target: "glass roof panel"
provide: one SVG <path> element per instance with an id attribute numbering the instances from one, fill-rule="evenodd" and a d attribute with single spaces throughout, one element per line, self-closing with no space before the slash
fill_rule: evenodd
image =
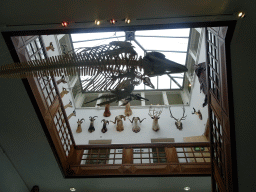
<path id="1" fill-rule="evenodd" d="M 170 89 L 170 85 L 171 81 L 169 76 L 167 75 L 163 75 L 158 77 L 159 79 L 158 85 L 158 89 Z"/>
<path id="2" fill-rule="evenodd" d="M 85 33 L 71 34 L 72 40 L 73 42 L 86 40 L 90 40 L 104 38 L 112 37 L 117 36 L 125 36 L 125 32 L 100 32 L 96 33 Z"/>
<path id="3" fill-rule="evenodd" d="M 120 38 L 108 39 L 101 40 L 89 41 L 77 43 L 73 43 L 74 49 L 82 47 L 93 47 L 105 44 L 108 44 L 113 41 L 123 41 L 126 39 L 123 37 Z"/>
<path id="4" fill-rule="evenodd" d="M 190 31 L 190 29 L 166 29 L 162 30 L 149 30 L 135 31 L 135 41 L 130 41 L 138 55 L 143 57 L 145 54 L 144 50 L 147 52 L 156 51 L 164 54 L 167 59 L 171 60 L 180 64 L 185 65 Z M 72 39 L 74 48 L 89 47 L 93 47 L 105 44 L 108 44 L 113 41 L 125 41 L 125 32 L 98 32 L 96 33 L 71 34 Z M 168 75 L 164 75 L 156 77 L 150 77 L 151 81 L 155 87 L 155 89 L 150 88 L 142 83 L 134 88 L 136 90 L 143 90 L 172 89 L 181 89 L 174 81 L 178 82 L 181 86 L 183 85 L 184 73 L 180 73 L 178 74 L 170 74 L 174 79 L 172 80 Z M 81 77 L 81 80 L 87 79 L 89 76 Z M 81 84 L 88 84 L 85 82 Z M 139 72 L 143 74 L 143 71 Z M 87 91 L 90 92 L 89 88 Z"/>
<path id="5" fill-rule="evenodd" d="M 159 52 L 165 55 L 165 58 L 178 63 L 184 65 L 185 65 L 186 59 L 186 57 L 187 53 L 182 53 L 166 52 Z"/>
<path id="6" fill-rule="evenodd" d="M 187 52 L 188 40 L 189 39 L 177 38 L 168 38 L 150 37 L 136 37 L 135 35 L 135 38 L 143 47 L 146 51 L 153 51 L 151 50 L 160 51 L 180 51 Z"/>
<path id="7" fill-rule="evenodd" d="M 135 35 L 150 36 L 166 36 L 183 37 L 189 37 L 189 35 L 190 29 L 164 29 L 160 30 L 146 30 L 136 31 Z"/>

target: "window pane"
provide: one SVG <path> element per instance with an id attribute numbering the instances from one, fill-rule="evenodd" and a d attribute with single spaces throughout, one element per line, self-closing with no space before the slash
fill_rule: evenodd
<path id="1" fill-rule="evenodd" d="M 43 53 L 42 48 L 39 52 L 42 59 L 45 59 L 45 57 Z"/>
<path id="2" fill-rule="evenodd" d="M 90 40 L 104 38 L 119 36 L 125 36 L 125 32 L 105 32 L 101 33 L 87 33 L 75 34 L 71 34 L 71 37 L 73 42 L 75 41 Z M 117 39 L 113 39 L 110 41 L 117 41 Z"/>
<path id="3" fill-rule="evenodd" d="M 30 57 L 33 53 L 32 49 L 30 44 L 26 45 L 26 47 L 29 55 Z"/>
<path id="4" fill-rule="evenodd" d="M 166 36 L 183 37 L 188 37 L 189 35 L 190 29 L 164 29 L 162 30 L 154 30 L 136 31 L 135 34 L 136 35 L 158 36 Z"/>
<path id="5" fill-rule="evenodd" d="M 35 55 L 36 59 L 39 60 L 40 60 L 40 57 L 38 53 L 36 54 Z"/>
<path id="6" fill-rule="evenodd" d="M 117 40 L 117 38 L 113 39 L 99 40 L 85 42 L 77 43 L 73 43 L 75 50 L 76 48 L 85 47 L 93 47 L 105 44 L 108 44 L 113 41 L 124 41 L 125 39 L 123 36 L 122 38 L 118 38 Z"/>
<path id="7" fill-rule="evenodd" d="M 37 49 L 36 45 L 34 41 L 33 41 L 29 44 L 31 44 L 33 52 L 35 53 L 37 50 Z"/>
<path id="8" fill-rule="evenodd" d="M 178 38 L 170 38 L 146 37 L 136 37 L 136 40 L 147 50 L 153 50 L 158 51 L 156 50 L 173 51 L 187 51 L 188 39 Z"/>
<path id="9" fill-rule="evenodd" d="M 38 37 L 35 41 L 36 41 L 37 48 L 40 49 L 41 47 L 41 45 Z"/>
<path id="10" fill-rule="evenodd" d="M 158 89 L 170 89 L 170 77 L 166 75 L 163 75 L 158 77 L 159 78 Z"/>

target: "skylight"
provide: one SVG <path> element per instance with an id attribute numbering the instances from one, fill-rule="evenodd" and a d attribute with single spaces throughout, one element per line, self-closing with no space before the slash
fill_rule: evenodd
<path id="1" fill-rule="evenodd" d="M 164 54 L 167 59 L 171 60 L 180 64 L 185 65 L 186 61 L 188 46 L 190 30 L 189 28 L 187 29 L 174 29 L 152 30 L 131 31 L 121 32 L 106 32 L 75 34 L 71 34 L 74 49 L 89 47 L 93 47 L 105 44 L 108 44 L 113 41 L 126 41 L 131 42 L 134 48 L 138 55 L 142 57 L 148 52 L 156 51 Z M 184 73 L 179 73 L 175 74 L 165 75 L 155 77 L 151 77 L 151 81 L 154 85 L 155 89 L 148 87 L 141 83 L 141 84 L 135 87 L 135 90 L 163 90 L 180 89 L 183 87 Z M 87 85 L 89 81 L 93 82 L 93 77 L 87 76 L 80 76 L 82 87 L 83 92 L 94 92 L 92 87 L 90 90 Z"/>

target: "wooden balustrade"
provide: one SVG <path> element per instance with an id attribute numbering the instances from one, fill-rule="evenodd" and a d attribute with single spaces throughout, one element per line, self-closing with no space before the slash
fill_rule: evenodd
<path id="1" fill-rule="evenodd" d="M 207 175 L 211 176 L 210 150 L 210 146 L 208 142 L 202 142 L 198 143 L 160 143 L 138 144 L 122 144 L 100 145 L 87 145 L 73 146 L 69 158 L 69 162 L 72 177 L 91 176 L 100 176 L 123 175 Z"/>

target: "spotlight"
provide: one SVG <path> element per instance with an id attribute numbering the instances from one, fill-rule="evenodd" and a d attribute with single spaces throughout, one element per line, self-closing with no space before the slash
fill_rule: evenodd
<path id="1" fill-rule="evenodd" d="M 111 24 L 115 24 L 117 21 L 115 19 L 111 19 L 110 22 Z"/>
<path id="2" fill-rule="evenodd" d="M 193 85 L 190 84 L 187 86 L 191 87 Z"/>
<path id="3" fill-rule="evenodd" d="M 70 22 L 64 21 L 61 23 L 63 27 L 67 27 L 69 23 Z"/>
<path id="4" fill-rule="evenodd" d="M 100 25 L 100 21 L 99 20 L 95 20 L 95 23 L 96 25 Z"/>
<path id="5" fill-rule="evenodd" d="M 238 15 L 239 18 L 244 18 L 245 14 L 244 12 L 239 12 Z"/>
<path id="6" fill-rule="evenodd" d="M 184 190 L 189 191 L 190 189 L 190 187 L 185 187 Z"/>
<path id="7" fill-rule="evenodd" d="M 130 24 L 131 20 L 128 18 L 126 18 L 125 21 L 126 24 Z"/>
<path id="8" fill-rule="evenodd" d="M 76 191 L 76 189 L 74 188 L 70 188 L 70 191 Z"/>

